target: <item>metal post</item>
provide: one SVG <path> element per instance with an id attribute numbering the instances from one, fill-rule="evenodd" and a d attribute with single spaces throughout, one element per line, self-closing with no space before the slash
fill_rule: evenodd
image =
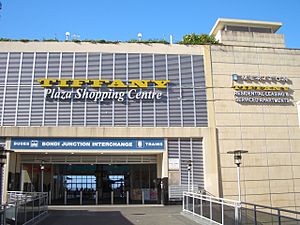
<path id="1" fill-rule="evenodd" d="M 221 218 L 222 220 L 222 225 L 224 224 L 224 203 L 223 198 L 221 202 L 222 206 L 221 204 L 222 210 L 221 214 L 222 213 L 221 215 L 223 217 Z"/>
<path id="2" fill-rule="evenodd" d="M 281 220 L 280 209 L 277 210 L 278 214 L 278 225 L 281 225 Z"/>
<path id="3" fill-rule="evenodd" d="M 182 208 L 183 206 L 183 212 L 185 209 L 185 194 L 183 192 L 183 203 Z"/>
<path id="4" fill-rule="evenodd" d="M 203 200 L 201 196 L 200 205 L 200 211 L 201 215 L 200 213 L 201 217 L 203 214 L 203 201 L 201 200 Z"/>
<path id="5" fill-rule="evenodd" d="M 64 203 L 66 206 L 67 202 L 67 190 L 65 190 L 64 195 Z"/>
<path id="6" fill-rule="evenodd" d="M 49 191 L 48 200 L 48 204 L 51 205 L 51 199 L 52 201 L 51 196 L 52 198 L 51 190 Z"/>
<path id="7" fill-rule="evenodd" d="M 129 191 L 127 191 L 126 194 L 126 202 L 128 206 L 129 204 Z"/>
<path id="8" fill-rule="evenodd" d="M 237 165 L 237 173 L 238 187 L 238 199 L 240 203 L 241 201 L 241 194 L 240 179 L 240 167 L 241 166 Z"/>
<path id="9" fill-rule="evenodd" d="M 257 225 L 257 218 L 256 205 L 254 205 L 254 225 Z"/>
<path id="10" fill-rule="evenodd" d="M 3 191 L 3 183 L 2 185 L 3 181 L 3 178 L 2 180 L 3 176 L 3 165 L 1 162 L 0 169 L 0 205 L 2 205 L 2 201 Z"/>
<path id="11" fill-rule="evenodd" d="M 145 201 L 144 190 L 142 190 L 142 204 L 145 204 Z"/>
<path id="12" fill-rule="evenodd" d="M 96 191 L 95 200 L 95 204 L 98 205 L 98 191 Z"/>
<path id="13" fill-rule="evenodd" d="M 192 210 L 194 215 L 195 211 L 195 197 L 193 193 L 192 199 L 193 205 L 193 209 Z"/>
<path id="14" fill-rule="evenodd" d="M 238 207 L 236 203 L 235 206 L 235 225 L 239 225 L 239 220 L 238 211 Z"/>
<path id="15" fill-rule="evenodd" d="M 211 195 L 210 198 L 210 219 L 212 219 L 212 206 Z"/>
<path id="16" fill-rule="evenodd" d="M 115 192 L 111 191 L 111 203 L 113 206 L 114 202 L 114 193 Z"/>
<path id="17" fill-rule="evenodd" d="M 82 200 L 83 194 L 82 196 L 82 191 L 80 191 L 80 205 L 82 205 Z"/>
<path id="18" fill-rule="evenodd" d="M 188 170 L 188 192 L 190 192 L 190 170 Z"/>
<path id="19" fill-rule="evenodd" d="M 15 207 L 15 224 L 18 224 L 18 204 L 19 204 L 17 200 Z M 25 203 L 25 208 L 27 204 L 26 205 L 26 200 Z M 26 222 L 28 221 L 26 220 L 25 220 Z"/>
<path id="20" fill-rule="evenodd" d="M 44 169 L 42 169 L 41 172 L 41 192 L 44 192 L 44 188 L 42 187 L 44 187 L 43 183 L 44 185 Z"/>

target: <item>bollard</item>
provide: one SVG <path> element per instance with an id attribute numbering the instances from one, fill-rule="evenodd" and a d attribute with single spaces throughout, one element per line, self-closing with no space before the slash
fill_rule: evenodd
<path id="1" fill-rule="evenodd" d="M 127 191 L 126 194 L 126 202 L 128 206 L 129 204 L 129 191 Z"/>
<path id="2" fill-rule="evenodd" d="M 114 194 L 112 190 L 111 192 L 111 203 L 113 206 L 114 202 Z"/>
<path id="3" fill-rule="evenodd" d="M 48 204 L 51 205 L 52 196 L 51 191 L 49 191 L 48 200 Z"/>
<path id="4" fill-rule="evenodd" d="M 95 200 L 95 204 L 98 205 L 98 191 L 96 191 Z"/>
<path id="5" fill-rule="evenodd" d="M 143 189 L 142 192 L 142 204 L 145 204 L 145 194 Z"/>
<path id="6" fill-rule="evenodd" d="M 82 191 L 80 191 L 80 205 L 82 205 Z"/>
<path id="7" fill-rule="evenodd" d="M 67 203 L 67 191 L 65 189 L 64 196 L 64 205 L 68 204 Z"/>

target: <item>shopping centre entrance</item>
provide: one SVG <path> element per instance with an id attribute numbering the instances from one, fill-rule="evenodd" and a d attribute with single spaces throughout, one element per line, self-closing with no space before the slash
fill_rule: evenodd
<path id="1" fill-rule="evenodd" d="M 117 204 L 153 204 L 160 203 L 160 180 L 157 175 L 157 155 L 145 155 L 119 156 L 115 155 L 109 156 L 102 156 L 102 160 L 110 158 L 109 163 L 103 161 L 99 163 L 86 163 L 88 159 L 95 156 L 65 156 L 63 160 L 63 156 L 55 155 L 40 156 L 23 154 L 22 157 L 22 166 L 21 190 L 28 192 L 36 192 L 41 191 L 48 192 L 51 199 L 51 204 L 56 205 L 74 205 Z M 59 160 L 64 161 L 68 163 L 59 162 Z"/>

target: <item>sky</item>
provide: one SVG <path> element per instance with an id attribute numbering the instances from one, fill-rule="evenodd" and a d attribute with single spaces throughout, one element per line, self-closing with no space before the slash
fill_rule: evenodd
<path id="1" fill-rule="evenodd" d="M 180 0 L 150 0 L 146 1 L 140 0 L 116 0 L 112 1 L 94 0 L 86 0 L 82 1 L 74 0 L 0 0 L 2 7 L 0 11 L 0 38 L 23 39 L 49 39 L 56 38 L 64 41 L 66 32 L 70 32 L 71 36 L 77 35 L 80 40 L 89 39 L 98 39 L 126 41 L 127 40 L 136 39 L 139 32 L 143 35 L 142 39 L 166 39 L 168 42 L 170 34 L 172 33 L 174 41 L 180 41 L 185 34 L 194 33 L 204 33 L 208 34 L 218 18 L 230 18 L 256 20 L 282 22 L 284 26 L 277 32 L 285 34 L 286 44 L 288 48 L 300 48 L 300 0 L 205 0 Z"/>

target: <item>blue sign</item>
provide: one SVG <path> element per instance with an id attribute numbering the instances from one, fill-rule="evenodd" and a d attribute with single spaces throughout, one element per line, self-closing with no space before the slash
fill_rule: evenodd
<path id="1" fill-rule="evenodd" d="M 103 139 L 81 138 L 76 139 L 72 138 L 12 138 L 11 143 L 11 149 L 14 150 L 22 149 L 25 150 L 164 150 L 164 139 Z"/>

